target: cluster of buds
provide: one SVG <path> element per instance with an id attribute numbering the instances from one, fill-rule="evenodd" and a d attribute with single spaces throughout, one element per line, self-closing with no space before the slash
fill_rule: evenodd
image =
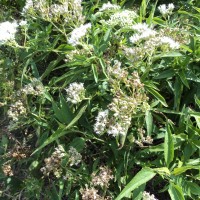
<path id="1" fill-rule="evenodd" d="M 46 176 L 50 176 L 48 175 L 52 172 L 57 178 L 60 178 L 62 174 L 63 170 L 62 171 L 61 164 L 62 160 L 66 155 L 66 153 L 64 149 L 61 145 L 59 145 L 52 154 L 51 157 L 47 158 L 43 161 L 45 161 L 45 167 L 42 167 L 41 169 L 42 173 Z"/>
<path id="2" fill-rule="evenodd" d="M 17 101 L 13 104 L 11 105 L 7 113 L 9 118 L 11 118 L 14 122 L 18 121 L 20 116 L 22 116 L 26 114 L 26 109 L 23 104 L 19 99 L 18 101 Z"/>
<path id="3" fill-rule="evenodd" d="M 105 166 L 101 166 L 98 174 L 97 176 L 94 172 L 92 175 L 92 185 L 97 186 L 101 186 L 102 188 L 106 187 L 107 189 L 109 186 L 109 181 L 114 178 L 112 174 L 112 172 L 109 168 Z"/>

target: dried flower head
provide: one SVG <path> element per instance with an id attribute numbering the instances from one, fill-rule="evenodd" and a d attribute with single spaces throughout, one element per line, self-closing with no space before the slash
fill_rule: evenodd
<path id="1" fill-rule="evenodd" d="M 82 199 L 83 200 L 102 200 L 101 196 L 98 194 L 98 190 L 97 190 L 94 188 L 87 188 L 87 186 L 84 190 L 83 187 L 80 191 L 80 192 L 82 196 L 81 195 Z"/>
<path id="2" fill-rule="evenodd" d="M 114 178 L 112 174 L 112 171 L 106 166 L 102 166 L 101 165 L 100 170 L 98 174 L 93 173 L 92 176 L 92 184 L 95 186 L 101 186 L 102 188 L 104 187 L 108 188 L 109 186 L 109 181 Z"/>
<path id="3" fill-rule="evenodd" d="M 47 158 L 43 161 L 45 161 L 45 166 L 40 169 L 45 176 L 50 176 L 48 175 L 52 172 L 57 178 L 60 178 L 63 172 L 61 165 L 62 158 L 63 159 L 66 155 L 66 153 L 63 147 L 61 146 L 63 145 L 58 145 L 58 146 L 52 154 L 51 157 Z"/>
<path id="4" fill-rule="evenodd" d="M 2 166 L 2 170 L 5 176 L 13 176 L 13 172 L 10 164 L 3 164 Z"/>

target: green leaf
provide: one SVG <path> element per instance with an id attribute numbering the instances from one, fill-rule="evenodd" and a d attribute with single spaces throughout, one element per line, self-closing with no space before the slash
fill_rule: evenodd
<path id="1" fill-rule="evenodd" d="M 182 167 L 174 168 L 173 172 L 172 173 L 172 174 L 177 175 L 179 175 L 187 171 L 188 170 L 195 169 L 200 170 L 200 166 L 184 166 Z"/>
<path id="2" fill-rule="evenodd" d="M 170 164 L 173 160 L 174 156 L 174 145 L 171 131 L 169 125 L 167 125 L 167 129 L 165 134 L 164 149 L 164 153 L 165 161 L 168 168 Z"/>
<path id="3" fill-rule="evenodd" d="M 69 45 L 65 44 L 62 44 L 54 51 L 58 52 L 56 51 L 60 52 L 58 51 L 64 52 L 72 50 L 76 49 L 75 48 Z"/>
<path id="4" fill-rule="evenodd" d="M 92 69 L 94 78 L 96 83 L 98 83 L 98 77 L 97 66 L 93 64 L 92 65 Z"/>
<path id="5" fill-rule="evenodd" d="M 31 66 L 32 72 L 35 78 L 39 78 L 39 73 L 35 63 L 33 62 L 32 61 Z"/>
<path id="6" fill-rule="evenodd" d="M 81 152 L 83 149 L 85 145 L 85 139 L 81 137 L 76 137 L 76 139 L 75 137 L 69 145 L 70 146 L 74 147 L 78 152 Z"/>
<path id="7" fill-rule="evenodd" d="M 168 106 L 163 96 L 156 91 L 156 90 L 151 87 L 146 86 L 145 89 L 149 90 L 147 91 L 149 92 L 157 99 L 160 101 L 163 106 L 168 107 Z"/>
<path id="8" fill-rule="evenodd" d="M 154 58 L 167 57 L 178 57 L 185 56 L 179 52 L 167 52 L 169 53 L 158 54 L 160 55 L 155 55 Z"/>
<path id="9" fill-rule="evenodd" d="M 150 180 L 157 174 L 153 172 L 152 169 L 148 168 L 145 168 L 143 169 L 134 176 L 132 180 L 128 183 L 122 191 L 117 197 L 115 200 L 119 200 L 131 194 L 132 190 L 133 191 Z"/>
<path id="10" fill-rule="evenodd" d="M 192 193 L 192 194 L 200 196 L 200 186 L 193 182 L 192 182 L 186 181 L 188 182 L 184 182 L 186 183 L 186 187 L 188 191 L 188 193 Z"/>
<path id="11" fill-rule="evenodd" d="M 66 101 L 62 95 L 60 97 L 60 107 L 57 106 L 56 102 L 52 101 L 52 107 L 56 117 L 61 123 L 65 124 L 69 124 L 72 120 L 74 116 L 69 107 Z"/>
<path id="12" fill-rule="evenodd" d="M 103 59 L 101 58 L 99 58 L 99 61 L 102 68 L 103 73 L 106 77 L 107 79 L 108 77 L 106 71 L 106 65 Z"/>
<path id="13" fill-rule="evenodd" d="M 153 118 L 151 113 L 148 109 L 145 114 L 145 118 L 147 130 L 147 135 L 150 136 L 151 136 L 151 135 L 153 128 Z"/>
<path id="14" fill-rule="evenodd" d="M 174 88 L 174 110 L 179 111 L 180 104 L 181 100 L 181 96 L 183 88 L 183 86 L 179 78 L 177 76 L 175 81 Z"/>
<path id="15" fill-rule="evenodd" d="M 170 69 L 166 70 L 160 73 L 158 76 L 154 77 L 154 79 L 158 79 L 169 78 L 173 77 L 175 74 L 174 70 L 173 69 Z"/>
<path id="16" fill-rule="evenodd" d="M 71 122 L 74 116 L 70 109 L 68 104 L 64 98 L 62 94 L 60 97 L 60 107 L 63 118 L 64 116 L 63 121 L 65 121 L 67 124 L 70 123 L 70 120 Z"/>
<path id="17" fill-rule="evenodd" d="M 50 74 L 57 65 L 64 57 L 65 56 L 60 56 L 59 58 L 50 62 L 50 63 L 44 72 L 41 77 L 41 81 L 42 80 Z"/>
<path id="18" fill-rule="evenodd" d="M 185 72 L 182 70 L 180 70 L 178 74 L 183 84 L 189 89 L 190 88 L 187 80 Z"/>
<path id="19" fill-rule="evenodd" d="M 181 186 L 180 188 L 179 186 L 172 183 L 170 183 L 170 186 L 168 191 L 170 195 L 171 199 L 172 200 L 185 200 L 182 189 L 181 190 Z"/>
<path id="20" fill-rule="evenodd" d="M 156 7 L 158 0 L 156 0 L 155 4 L 153 6 L 148 18 L 147 19 L 147 24 L 151 25 L 152 23 L 152 22 L 156 8 Z"/>
<path id="21" fill-rule="evenodd" d="M 34 154 L 43 148 L 56 140 L 61 137 L 69 133 L 75 132 L 71 130 L 68 131 L 69 127 L 70 128 L 78 121 L 85 111 L 87 107 L 87 104 L 85 105 L 80 109 L 78 113 L 73 119 L 67 126 L 63 128 L 59 128 L 39 147 L 30 155 L 33 155 Z"/>

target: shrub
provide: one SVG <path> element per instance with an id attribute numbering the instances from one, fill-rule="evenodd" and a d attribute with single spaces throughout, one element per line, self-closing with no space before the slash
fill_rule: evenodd
<path id="1" fill-rule="evenodd" d="M 143 0 L 139 7 L 135 4 L 131 6 L 130 1 L 108 2 L 72 0 L 64 1 L 33 1 L 27 0 L 23 8 L 21 3 L 16 6 L 22 7 L 21 11 L 12 20 L 4 21 L 0 22 L 1 86 L 1 110 L 3 114 L 1 121 L 1 173 L 1 199 L 82 199 L 156 199 L 162 198 L 175 200 L 180 199 L 197 199 L 200 194 L 199 181 L 199 138 L 200 118 L 199 68 L 200 42 L 199 31 L 200 9 L 191 3 L 182 7 L 178 4 L 158 4 Z M 191 12 L 184 8 L 190 6 Z"/>

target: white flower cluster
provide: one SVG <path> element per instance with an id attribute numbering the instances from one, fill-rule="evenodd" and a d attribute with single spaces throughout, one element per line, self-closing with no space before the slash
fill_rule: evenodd
<path id="1" fill-rule="evenodd" d="M 79 83 L 73 82 L 75 83 L 71 83 L 68 88 L 65 89 L 67 93 L 67 101 L 71 102 L 72 104 L 76 104 L 82 101 L 85 97 L 85 89 L 83 83 Z"/>
<path id="2" fill-rule="evenodd" d="M 38 80 L 34 78 L 31 83 L 30 83 L 26 85 L 18 92 L 18 96 L 20 96 L 22 94 L 30 95 L 34 95 L 38 96 L 43 94 L 44 90 L 44 88 L 41 82 Z"/>
<path id="3" fill-rule="evenodd" d="M 102 12 L 102 11 L 111 10 L 119 10 L 120 8 L 120 6 L 113 4 L 112 5 L 109 1 L 108 3 L 104 3 L 100 9 L 98 10 Z"/>
<path id="4" fill-rule="evenodd" d="M 108 121 L 108 112 L 109 114 L 108 110 L 103 110 L 105 111 L 100 111 L 97 116 L 96 118 L 96 122 L 94 126 L 94 130 L 96 134 L 100 134 L 104 132 L 106 128 Z"/>
<path id="5" fill-rule="evenodd" d="M 109 74 L 120 80 L 124 78 L 125 76 L 126 78 L 128 74 L 127 71 L 121 68 L 121 62 L 117 61 L 119 60 L 114 60 L 114 65 L 112 67 L 108 67 L 108 74 Z"/>
<path id="6" fill-rule="evenodd" d="M 156 198 L 155 197 L 153 194 L 151 196 L 150 193 L 149 193 L 145 191 L 143 193 L 143 200 L 159 200 Z"/>
<path id="7" fill-rule="evenodd" d="M 130 41 L 133 43 L 137 43 L 139 41 L 143 39 L 147 39 L 156 35 L 156 31 L 155 31 L 148 27 L 148 25 L 144 23 L 142 24 L 143 23 L 139 23 L 134 25 L 133 24 L 132 29 L 136 31 L 138 33 L 136 33 L 132 36 L 130 37 Z"/>
<path id="8" fill-rule="evenodd" d="M 174 40 L 169 37 L 163 36 L 165 37 L 160 37 L 160 43 L 162 44 L 166 44 L 167 45 L 172 49 L 179 49 L 180 45 L 179 43 L 174 41 Z"/>
<path id="9" fill-rule="evenodd" d="M 82 157 L 80 153 L 73 147 L 70 147 L 69 152 L 68 150 L 69 158 L 70 166 L 77 165 L 82 161 Z"/>
<path id="10" fill-rule="evenodd" d="M 25 6 L 24 7 L 22 11 L 22 14 L 26 14 L 29 9 L 33 8 L 34 4 L 33 6 L 33 1 L 31 0 L 26 0 Z"/>
<path id="11" fill-rule="evenodd" d="M 94 132 L 97 134 L 102 134 L 107 131 L 107 134 L 115 137 L 119 135 L 126 135 L 129 128 L 131 124 L 132 115 L 136 114 L 138 111 L 142 111 L 141 109 L 144 102 L 147 102 L 148 99 L 144 91 L 143 85 L 140 80 L 139 76 L 137 72 L 132 72 L 132 77 L 128 76 L 128 72 L 124 69 L 121 69 L 121 64 L 118 60 L 114 61 L 113 71 L 111 66 L 108 73 L 112 89 L 110 90 L 114 93 L 114 97 L 112 101 L 108 106 L 108 110 L 102 111 L 99 112 L 96 118 L 96 122 L 94 125 Z M 128 96 L 120 87 L 120 83 L 125 84 L 129 91 L 130 91 Z"/>
<path id="12" fill-rule="evenodd" d="M 112 15 L 111 16 L 109 20 L 105 22 L 107 25 L 112 26 L 118 25 L 122 27 L 131 27 L 133 24 L 134 19 L 137 17 L 137 14 L 133 11 L 128 10 L 125 10 L 117 12 Z"/>
<path id="13" fill-rule="evenodd" d="M 132 26 L 132 29 L 136 31 L 138 33 L 136 33 L 128 39 L 134 44 L 137 43 L 137 46 L 131 47 L 123 47 L 122 51 L 123 50 L 125 54 L 129 59 L 130 60 L 134 62 L 142 59 L 147 55 L 152 55 L 156 52 L 157 48 L 161 48 L 161 50 L 173 50 L 178 49 L 180 48 L 180 44 L 173 39 L 167 36 L 165 36 L 166 33 L 161 32 L 157 32 L 148 27 L 148 25 L 144 23 L 143 24 L 139 23 Z"/>
<path id="14" fill-rule="evenodd" d="M 159 12 L 164 16 L 172 14 L 172 12 L 174 9 L 174 5 L 175 4 L 171 3 L 169 4 L 168 5 L 168 6 L 165 4 L 160 5 L 158 8 Z"/>
<path id="15" fill-rule="evenodd" d="M 105 131 L 110 135 L 114 137 L 115 137 L 121 134 L 121 135 L 125 135 L 130 125 L 131 118 L 126 116 L 122 115 L 122 119 L 121 117 L 112 116 L 114 117 L 108 118 L 109 111 L 108 110 L 104 110 L 99 112 L 96 118 L 96 122 L 94 125 L 94 132 L 97 134 L 101 134 L 105 132 Z"/>
<path id="16" fill-rule="evenodd" d="M 13 104 L 11 105 L 7 113 L 9 118 L 11 118 L 14 122 L 15 120 L 15 122 L 19 120 L 19 117 L 26 114 L 26 109 L 23 104 L 19 99 L 18 101 L 17 101 Z"/>
<path id="17" fill-rule="evenodd" d="M 26 26 L 27 25 L 27 21 L 25 20 L 21 20 L 19 23 L 20 26 Z"/>
<path id="18" fill-rule="evenodd" d="M 73 46 L 75 46 L 79 44 L 79 40 L 85 36 L 89 28 L 90 30 L 91 26 L 91 23 L 87 23 L 89 24 L 81 25 L 80 27 L 76 28 L 71 32 L 71 37 L 68 39 L 68 43 L 72 45 Z"/>
<path id="19" fill-rule="evenodd" d="M 15 38 L 15 34 L 17 31 L 18 24 L 16 22 L 12 22 L 12 23 L 7 21 L 5 22 L 0 23 L 0 45 L 3 44 L 4 44 L 9 41 L 12 40 L 16 39 Z"/>
<path id="20" fill-rule="evenodd" d="M 54 16 L 55 14 L 55 16 L 64 15 L 68 14 L 68 2 L 64 2 L 63 4 L 52 4 L 49 9 L 50 11 L 50 15 Z"/>
<path id="21" fill-rule="evenodd" d="M 44 160 L 45 162 L 45 167 L 43 167 L 40 169 L 42 173 L 46 176 L 50 176 L 49 175 L 52 171 L 54 175 L 58 178 L 60 178 L 62 174 L 63 170 L 62 171 L 61 165 L 62 157 L 63 159 L 66 155 L 66 153 L 62 145 L 58 145 L 58 147 L 56 147 L 54 152 L 52 153 L 51 157 L 49 157 Z"/>

